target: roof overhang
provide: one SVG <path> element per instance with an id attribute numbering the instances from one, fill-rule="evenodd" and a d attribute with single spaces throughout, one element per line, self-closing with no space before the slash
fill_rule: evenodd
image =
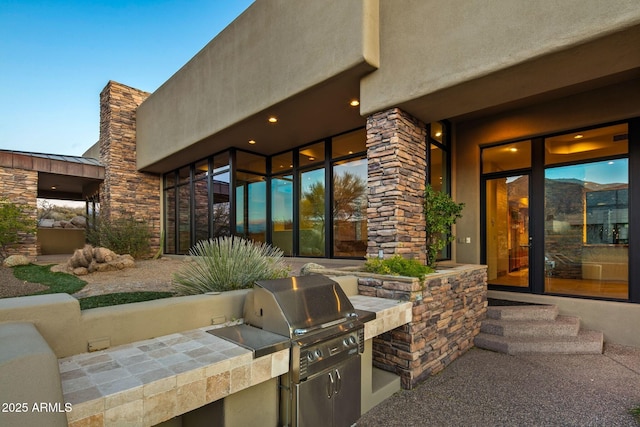
<path id="1" fill-rule="evenodd" d="M 98 193 L 100 184 L 105 178 L 105 168 L 97 160 L 90 158 L 49 154 L 9 151 L 0 151 L 0 166 L 9 168 L 34 171 L 38 172 L 38 190 L 37 197 L 44 198 L 70 200 L 83 200 Z"/>

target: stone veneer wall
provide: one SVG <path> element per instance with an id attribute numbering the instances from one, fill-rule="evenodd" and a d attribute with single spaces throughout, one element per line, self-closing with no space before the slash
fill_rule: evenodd
<path id="1" fill-rule="evenodd" d="M 149 93 L 112 81 L 110 81 L 100 94 L 100 160 L 105 166 L 105 178 L 100 190 L 101 216 L 112 220 L 123 213 L 134 214 L 136 218 L 146 220 L 152 231 L 151 251 L 155 252 L 160 246 L 160 176 L 137 171 L 136 156 L 136 109 L 148 97 Z"/>
<path id="2" fill-rule="evenodd" d="M 381 248 L 386 257 L 397 254 L 426 261 L 426 235 L 423 208 L 423 201 L 426 178 L 426 125 L 396 107 L 387 111 L 374 114 L 367 119 L 368 194 L 368 207 L 367 211 L 368 227 L 368 256 L 377 257 Z"/>
<path id="3" fill-rule="evenodd" d="M 13 203 L 25 205 L 28 210 L 24 213 L 34 220 L 37 220 L 38 171 L 13 168 L 0 167 L 0 195 L 6 198 Z M 19 254 L 35 258 L 38 254 L 37 239 L 35 234 L 21 236 L 19 245 L 7 249 L 9 255 L 15 254 Z"/>
<path id="4" fill-rule="evenodd" d="M 363 295 L 409 301 L 413 302 L 413 317 L 410 323 L 374 338 L 373 347 L 373 360 L 374 366 L 400 375 L 403 388 L 410 389 L 429 376 L 438 373 L 458 357 L 473 346 L 473 339 L 479 333 L 481 324 L 487 309 L 487 273 L 486 266 L 460 266 L 427 276 L 424 285 L 417 279 L 386 276 L 359 277 L 359 293 Z"/>

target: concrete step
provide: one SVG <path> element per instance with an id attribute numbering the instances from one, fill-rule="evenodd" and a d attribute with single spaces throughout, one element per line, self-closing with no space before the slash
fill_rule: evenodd
<path id="1" fill-rule="evenodd" d="M 555 305 L 518 305 L 516 306 L 489 306 L 487 312 L 487 318 L 491 319 L 514 320 L 547 320 L 552 321 L 558 316 L 558 307 Z"/>
<path id="2" fill-rule="evenodd" d="M 558 316 L 553 320 L 515 320 L 493 319 L 489 318 L 484 320 L 481 325 L 481 332 L 500 336 L 519 337 L 547 337 L 576 336 L 580 328 L 580 318 L 572 316 Z"/>
<path id="3" fill-rule="evenodd" d="M 595 331 L 581 330 L 576 336 L 572 337 L 567 336 L 559 337 L 507 337 L 481 333 L 475 337 L 474 342 L 476 347 L 508 354 L 510 355 L 525 354 L 601 354 L 603 350 L 603 333 L 599 331 Z"/>

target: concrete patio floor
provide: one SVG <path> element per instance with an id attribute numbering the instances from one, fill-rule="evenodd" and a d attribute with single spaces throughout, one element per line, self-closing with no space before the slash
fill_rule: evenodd
<path id="1" fill-rule="evenodd" d="M 367 413 L 357 423 L 358 427 L 377 426 L 640 426 L 628 410 L 640 407 L 640 348 L 606 345 L 603 355 L 541 355 L 511 356 L 474 348 L 455 361 L 439 374 L 428 379 L 413 390 L 402 390 Z"/>

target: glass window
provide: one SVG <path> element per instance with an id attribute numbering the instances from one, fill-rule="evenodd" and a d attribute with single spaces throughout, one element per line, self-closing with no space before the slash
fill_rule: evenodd
<path id="1" fill-rule="evenodd" d="M 360 129 L 353 132 L 337 136 L 332 138 L 332 158 L 338 158 L 366 151 L 366 129 Z"/>
<path id="2" fill-rule="evenodd" d="M 194 180 L 201 179 L 205 178 L 208 174 L 208 160 L 205 159 L 198 162 L 195 165 Z"/>
<path id="3" fill-rule="evenodd" d="M 435 191 L 442 191 L 447 192 L 448 186 L 446 180 L 447 179 L 446 168 L 447 163 L 446 154 L 442 149 L 431 143 L 430 154 L 430 168 L 429 183 Z"/>
<path id="4" fill-rule="evenodd" d="M 519 142 L 506 144 L 498 146 L 486 148 L 482 149 L 482 173 L 486 173 L 531 168 L 531 141 L 527 140 Z"/>
<path id="5" fill-rule="evenodd" d="M 172 187 L 176 185 L 175 172 L 176 171 L 172 171 L 172 172 L 165 174 L 164 185 L 165 188 Z"/>
<path id="6" fill-rule="evenodd" d="M 178 170 L 178 176 L 179 182 L 180 184 L 184 184 L 189 183 L 190 179 L 190 166 L 185 166 L 187 167 L 183 167 Z"/>
<path id="7" fill-rule="evenodd" d="M 275 174 L 290 170 L 293 168 L 293 153 L 294 152 L 290 151 L 285 153 L 273 156 L 271 161 L 271 165 L 272 173 Z"/>
<path id="8" fill-rule="evenodd" d="M 285 255 L 293 255 L 293 175 L 274 176 L 271 181 L 271 194 L 272 224 L 271 228 L 272 240 L 273 245 L 281 249 Z"/>
<path id="9" fill-rule="evenodd" d="M 236 178 L 236 234 L 255 241 L 266 242 L 266 179 L 262 176 L 248 173 L 238 172 Z"/>
<path id="10" fill-rule="evenodd" d="M 264 174 L 266 173 L 266 161 L 265 157 L 258 155 L 238 150 L 236 153 L 236 169 L 239 170 L 254 172 Z"/>
<path id="11" fill-rule="evenodd" d="M 325 256 L 325 170 L 322 168 L 304 172 L 300 174 L 300 184 L 301 188 L 300 201 L 300 212 L 299 255 L 304 256 L 311 256 L 318 257 Z"/>
<path id="12" fill-rule="evenodd" d="M 225 172 L 213 176 L 211 181 L 213 200 L 212 210 L 211 214 L 212 218 L 212 230 L 211 237 L 215 238 L 225 236 L 229 236 L 231 233 L 230 222 L 230 195 L 229 191 L 230 185 L 230 176 L 229 172 Z"/>
<path id="13" fill-rule="evenodd" d="M 190 185 L 182 185 L 178 187 L 178 244 L 177 253 L 182 254 L 187 254 L 191 246 L 191 214 L 190 191 Z"/>
<path id="14" fill-rule="evenodd" d="M 612 157 L 626 154 L 628 151 L 628 128 L 627 123 L 583 131 L 578 131 L 557 136 L 545 139 L 545 165 L 552 165 L 586 160 L 601 157 Z"/>
<path id="15" fill-rule="evenodd" d="M 325 151 L 325 145 L 323 141 L 318 143 L 314 144 L 301 148 L 299 152 L 299 166 L 302 167 L 316 163 L 325 161 L 324 149 Z"/>
<path id="16" fill-rule="evenodd" d="M 545 291 L 551 293 L 628 299 L 628 160 L 618 159 L 609 161 L 597 161 L 575 165 L 547 168 L 545 172 Z"/>
<path id="17" fill-rule="evenodd" d="M 194 200 L 195 222 L 195 241 L 206 240 L 209 238 L 209 206 L 208 183 L 206 179 L 201 179 L 194 181 Z"/>
<path id="18" fill-rule="evenodd" d="M 229 152 L 223 152 L 223 153 L 215 155 L 213 159 L 213 173 L 220 173 L 229 169 Z"/>
<path id="19" fill-rule="evenodd" d="M 444 134 L 444 128 L 442 123 L 440 122 L 433 122 L 431 123 L 430 124 L 430 138 L 435 141 L 436 141 L 441 144 L 445 144 L 448 142 L 447 141 Z"/>
<path id="20" fill-rule="evenodd" d="M 176 217 L 175 188 L 171 188 L 164 191 L 165 220 L 165 253 L 172 254 L 176 253 L 175 237 L 176 235 L 176 223 L 175 219 Z M 171 176 L 175 174 L 167 174 Z"/>
<path id="21" fill-rule="evenodd" d="M 367 162 L 366 158 L 359 159 L 335 164 L 333 168 L 333 251 L 335 257 L 364 257 L 367 249 Z"/>

